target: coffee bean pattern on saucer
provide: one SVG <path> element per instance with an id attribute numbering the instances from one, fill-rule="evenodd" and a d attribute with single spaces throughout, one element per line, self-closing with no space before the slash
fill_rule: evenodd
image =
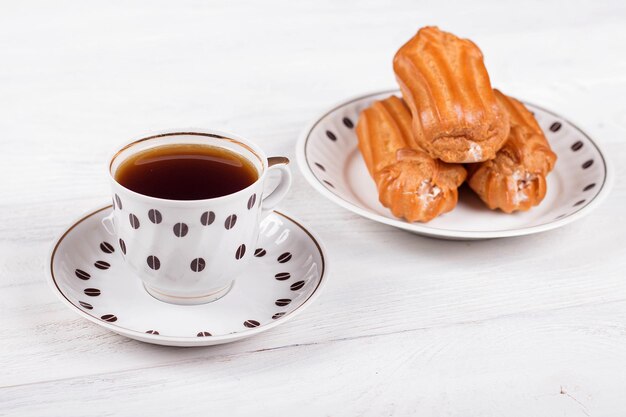
<path id="1" fill-rule="evenodd" d="M 586 200 L 582 199 L 584 200 L 580 200 L 574 204 L 574 207 L 578 206 L 584 203 L 585 203 Z"/>
<path id="2" fill-rule="evenodd" d="M 591 159 L 583 163 L 582 166 L 583 169 L 587 169 L 593 165 L 594 161 Z"/>
<path id="3" fill-rule="evenodd" d="M 227 230 L 229 230 L 233 228 L 237 220 L 237 217 L 234 213 L 226 218 L 224 225 Z"/>
<path id="4" fill-rule="evenodd" d="M 140 224 L 139 220 L 136 215 L 135 215 L 131 213 L 130 212 L 129 217 L 130 224 L 133 229 L 138 229 L 140 226 Z"/>
<path id="5" fill-rule="evenodd" d="M 583 188 L 583 191 L 588 191 L 594 188 L 597 185 L 594 183 L 592 183 L 588 185 Z"/>
<path id="6" fill-rule="evenodd" d="M 168 243 L 179 242 L 185 247 L 197 230 L 211 232 L 199 224 L 202 209 L 188 217 L 163 209 L 161 224 L 152 223 L 149 207 L 135 210 L 131 202 L 126 202 L 125 213 L 116 212 L 116 217 L 121 214 L 123 239 L 107 237 L 99 219 L 108 215 L 103 213 L 87 227 L 74 229 L 89 234 L 96 228 L 98 233 L 88 238 L 70 235 L 72 246 L 60 246 L 63 252 L 59 252 L 65 265 L 61 270 L 64 282 L 59 282 L 61 291 L 71 290 L 68 297 L 81 314 L 112 330 L 114 324 L 122 333 L 131 329 L 138 338 L 150 342 L 167 342 L 172 338 L 187 338 L 191 344 L 204 345 L 220 342 L 222 338 L 240 334 L 251 335 L 290 318 L 292 313 L 305 299 L 312 284 L 309 280 L 311 262 L 307 251 L 298 251 L 299 246 L 292 244 L 292 237 L 278 241 L 263 234 L 257 246 L 252 246 L 243 238 L 239 240 L 238 233 L 222 229 L 221 225 L 229 214 L 237 213 L 239 226 L 242 231 L 248 220 L 236 207 L 223 213 L 216 211 L 215 232 L 231 237 L 230 242 L 220 242 L 222 255 L 232 266 L 251 259 L 257 280 L 253 281 L 239 280 L 240 289 L 252 283 L 253 288 L 262 289 L 251 304 L 239 299 L 238 291 L 231 291 L 220 305 L 227 306 L 243 302 L 239 313 L 232 315 L 231 320 L 224 329 L 213 329 L 210 322 L 200 317 L 185 324 L 192 329 L 166 329 L 154 315 L 137 316 L 135 309 L 143 306 L 141 299 L 131 300 L 119 296 L 129 290 L 129 297 L 143 297 L 153 303 L 151 296 L 139 285 L 131 281 L 132 274 L 120 256 L 125 252 L 131 255 L 137 254 L 138 266 L 146 276 L 154 277 L 172 273 L 194 280 L 204 279 L 204 275 L 212 266 L 207 257 L 215 252 L 205 246 L 197 253 L 193 244 L 181 251 L 179 257 L 170 261 L 164 258 L 160 246 L 146 247 L 134 240 L 146 234 L 159 233 Z M 137 215 L 142 227 L 135 231 L 125 221 L 131 210 Z M 187 236 L 179 239 L 172 229 L 177 222 L 186 224 L 188 228 Z M 260 193 L 257 197 L 252 210 L 257 210 L 260 203 Z M 239 205 L 247 205 L 248 196 Z M 66 259 L 68 252 L 74 259 Z M 173 319 L 181 318 L 174 314 Z"/>
<path id="7" fill-rule="evenodd" d="M 299 281 L 294 283 L 290 286 L 290 289 L 293 291 L 295 291 L 299 290 L 304 287 L 305 282 L 303 281 Z"/>
<path id="8" fill-rule="evenodd" d="M 117 321 L 117 317 L 115 315 L 111 314 L 106 314 L 102 316 L 101 315 L 101 319 L 107 322 L 113 322 Z"/>
<path id="9" fill-rule="evenodd" d="M 92 276 L 88 273 L 80 269 L 76 269 L 75 272 L 75 274 L 79 279 L 84 280 L 89 280 L 91 277 Z"/>
<path id="10" fill-rule="evenodd" d="M 290 273 L 286 272 L 280 272 L 282 273 L 278 273 L 275 275 L 275 279 L 280 281 L 287 280 L 291 277 Z"/>
<path id="11" fill-rule="evenodd" d="M 256 194 L 253 194 L 249 199 L 247 205 L 248 210 L 249 210 L 253 208 L 256 201 Z"/>
<path id="12" fill-rule="evenodd" d="M 580 141 L 578 141 L 573 144 L 572 144 L 571 148 L 574 152 L 578 151 L 583 147 L 583 143 Z"/>
<path id="13" fill-rule="evenodd" d="M 195 272 L 199 272 L 203 270 L 205 267 L 206 263 L 204 259 L 202 258 L 197 258 L 193 260 L 192 261 L 190 265 L 191 270 Z"/>
<path id="14" fill-rule="evenodd" d="M 334 141 L 338 140 L 337 139 L 336 135 L 332 132 L 328 130 L 326 131 L 326 135 L 330 140 Z"/>
<path id="15" fill-rule="evenodd" d="M 175 236 L 179 237 L 183 237 L 187 235 L 188 231 L 188 227 L 185 223 L 179 222 L 181 223 L 176 223 L 173 228 L 173 229 Z"/>
<path id="16" fill-rule="evenodd" d="M 325 167 L 321 164 L 317 162 L 315 162 L 315 164 L 320 170 L 325 172 L 326 171 Z"/>
<path id="17" fill-rule="evenodd" d="M 79 301 L 80 306 L 81 306 L 86 309 L 90 310 L 94 308 L 93 307 L 92 305 L 88 303 L 83 301 Z"/>
<path id="18" fill-rule="evenodd" d="M 553 132 L 556 132 L 560 130 L 562 126 L 563 125 L 559 122 L 555 122 L 550 126 L 549 130 Z"/>
<path id="19" fill-rule="evenodd" d="M 117 204 L 117 208 L 120 210 L 122 210 L 123 206 L 122 207 L 122 202 L 120 198 L 116 193 L 115 196 L 115 201 Z"/>
<path id="20" fill-rule="evenodd" d="M 159 210 L 154 209 L 150 209 L 152 210 L 149 210 L 148 215 L 150 221 L 155 224 L 160 224 L 162 221 L 162 215 Z"/>
<path id="21" fill-rule="evenodd" d="M 292 254 L 289 252 L 285 252 L 278 257 L 277 260 L 280 263 L 285 263 L 292 259 Z"/>
<path id="22" fill-rule="evenodd" d="M 245 244 L 241 244 L 238 248 L 235 255 L 235 258 L 238 260 L 244 257 L 246 251 L 246 247 Z"/>
<path id="23" fill-rule="evenodd" d="M 109 269 L 111 265 L 108 262 L 102 261 L 99 260 L 94 263 L 94 266 L 99 269 L 104 270 L 105 270 Z"/>
<path id="24" fill-rule="evenodd" d="M 160 268 L 161 264 L 159 259 L 155 256 L 152 255 L 147 257 L 147 263 L 150 268 L 154 270 L 158 270 Z"/>
<path id="25" fill-rule="evenodd" d="M 86 288 L 84 291 L 85 294 L 92 297 L 99 296 L 101 293 L 102 292 L 98 289 L 94 288 Z"/>
<path id="26" fill-rule="evenodd" d="M 103 241 L 100 245 L 100 249 L 104 252 L 109 254 L 114 252 L 115 250 L 113 246 L 109 243 L 105 241 Z"/>
<path id="27" fill-rule="evenodd" d="M 211 225 L 214 222 L 215 218 L 215 213 L 211 211 L 205 211 L 201 216 L 201 224 L 205 226 Z"/>
<path id="28" fill-rule="evenodd" d="M 343 121 L 344 125 L 349 128 L 352 129 L 354 126 L 353 122 L 348 117 L 344 117 L 342 121 Z"/>

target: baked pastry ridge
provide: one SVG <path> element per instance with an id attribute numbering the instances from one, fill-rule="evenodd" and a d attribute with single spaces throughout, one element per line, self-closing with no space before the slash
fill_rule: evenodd
<path id="1" fill-rule="evenodd" d="M 507 140 L 494 159 L 478 164 L 468 166 L 469 175 L 468 184 L 491 209 L 500 209 L 505 212 L 525 211 L 539 204 L 545 196 L 547 190 L 546 177 L 553 168 L 556 162 L 557 156 L 551 149 L 543 132 L 531 112 L 527 110 L 521 102 L 494 89 L 497 100 L 510 116 L 511 129 Z"/>
<path id="2" fill-rule="evenodd" d="M 410 109 L 413 117 L 413 130 L 412 147 L 421 147 L 433 157 L 452 163 L 472 163 L 493 159 L 509 134 L 508 114 L 501 109 L 496 100 L 480 49 L 471 41 L 440 30 L 436 27 L 424 27 L 410 40 L 397 51 L 393 62 L 394 70 L 404 98 Z"/>
<path id="3" fill-rule="evenodd" d="M 467 173 L 461 165 L 448 164 L 433 158 L 418 147 L 411 148 L 412 139 L 411 114 L 404 101 L 394 95 L 384 100 L 377 101 L 361 112 L 356 129 L 360 149 L 368 169 L 378 188 L 380 202 L 398 217 L 402 217 L 411 222 L 417 221 L 425 222 L 453 209 L 456 205 L 458 198 L 457 188 L 465 181 Z"/>

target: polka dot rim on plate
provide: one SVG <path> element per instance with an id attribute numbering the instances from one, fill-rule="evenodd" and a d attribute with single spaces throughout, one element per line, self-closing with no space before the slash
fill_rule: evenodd
<path id="1" fill-rule="evenodd" d="M 538 106 L 526 103 L 527 107 L 534 113 L 559 159 L 554 170 L 548 178 L 548 193 L 543 203 L 527 212 L 509 215 L 496 211 L 491 211 L 476 197 L 462 191 L 457 208 L 428 223 L 410 223 L 395 217 L 379 203 L 376 189 L 357 148 L 356 129 L 347 127 L 342 120 L 347 117 L 356 124 L 360 112 L 375 100 L 383 99 L 393 94 L 400 95 L 399 90 L 390 90 L 365 95 L 340 103 L 311 123 L 303 132 L 299 139 L 296 152 L 299 166 L 307 181 L 321 194 L 337 204 L 366 218 L 426 236 L 450 239 L 466 240 L 518 236 L 550 230 L 572 222 L 587 214 L 599 205 L 610 191 L 613 181 L 613 171 L 602 150 L 586 133 L 564 118 Z M 587 188 L 583 197 L 583 190 L 589 183 L 595 183 L 595 187 Z M 584 199 L 583 203 L 575 204 Z"/>

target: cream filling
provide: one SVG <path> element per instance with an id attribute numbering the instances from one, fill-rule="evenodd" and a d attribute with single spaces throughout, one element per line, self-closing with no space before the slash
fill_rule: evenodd
<path id="1" fill-rule="evenodd" d="M 468 152 L 467 151 L 468 155 L 469 161 L 478 161 L 482 159 L 483 155 L 482 147 L 478 144 L 474 142 L 471 142 Z"/>
<path id="2" fill-rule="evenodd" d="M 408 191 L 402 193 L 405 195 L 417 195 L 419 199 L 422 204 L 423 208 L 427 208 L 442 192 L 441 188 L 435 185 L 432 185 L 430 179 L 424 179 L 420 184 L 417 190 L 413 191 L 414 192 Z"/>
<path id="3" fill-rule="evenodd" d="M 513 204 L 517 205 L 523 202 L 528 200 L 528 195 L 526 193 L 526 188 L 530 183 L 530 182 L 536 178 L 536 176 L 526 171 L 522 172 L 523 171 L 516 170 L 510 177 L 511 181 L 509 183 L 509 190 L 511 191 L 512 199 Z"/>
<path id="4" fill-rule="evenodd" d="M 426 207 L 430 205 L 430 203 L 438 197 L 442 190 L 436 185 L 432 185 L 429 179 L 426 179 L 421 182 L 419 187 L 416 192 L 422 204 Z"/>

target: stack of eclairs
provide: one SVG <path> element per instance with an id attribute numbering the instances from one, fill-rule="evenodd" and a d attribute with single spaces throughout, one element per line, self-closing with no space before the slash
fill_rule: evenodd
<path id="1" fill-rule="evenodd" d="M 393 66 L 403 97 L 393 95 L 383 100 L 376 101 L 361 112 L 357 126 L 359 148 L 370 173 L 376 183 L 381 203 L 395 215 L 411 222 L 427 222 L 455 208 L 458 200 L 458 189 L 465 181 L 490 209 L 506 212 L 525 211 L 539 204 L 547 193 L 546 177 L 555 165 L 556 158 L 534 116 L 521 102 L 492 88 L 480 49 L 471 41 L 440 30 L 436 27 L 424 27 L 395 54 Z"/>

